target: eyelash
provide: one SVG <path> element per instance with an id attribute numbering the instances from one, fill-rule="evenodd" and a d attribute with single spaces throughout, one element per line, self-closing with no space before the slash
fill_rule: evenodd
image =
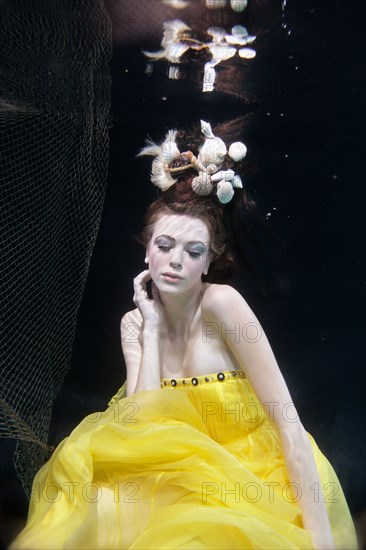
<path id="1" fill-rule="evenodd" d="M 164 251 L 162 252 L 167 253 L 171 248 L 171 247 L 164 245 L 157 245 L 159 250 Z M 201 254 L 197 252 L 193 252 L 187 251 L 190 256 L 195 259 L 198 259 L 201 255 Z"/>

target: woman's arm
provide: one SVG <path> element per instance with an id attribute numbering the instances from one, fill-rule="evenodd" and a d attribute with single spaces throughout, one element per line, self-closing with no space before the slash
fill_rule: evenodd
<path id="1" fill-rule="evenodd" d="M 335 548 L 324 499 L 320 498 L 316 503 L 311 487 L 316 483 L 320 483 L 310 443 L 301 421 L 293 422 L 298 417 L 286 384 L 278 366 L 270 345 L 258 320 L 246 302 L 236 290 L 227 285 L 212 285 L 210 294 L 206 298 L 202 309 L 204 322 L 217 323 L 224 341 L 245 373 L 264 409 L 271 412 L 270 418 L 281 440 L 290 480 L 301 487 L 302 495 L 298 503 L 302 512 L 304 527 L 311 533 L 314 547 L 318 549 L 330 549 Z M 249 334 L 253 335 L 252 340 L 247 339 Z"/>
<path id="2" fill-rule="evenodd" d="M 137 307 L 136 309 L 128 312 L 122 318 L 120 326 L 121 342 L 126 367 L 127 381 L 127 386 L 126 395 L 129 396 L 133 394 L 135 390 L 137 382 L 140 366 L 142 353 L 141 338 L 141 330 L 142 320 Z"/>
<path id="3" fill-rule="evenodd" d="M 160 389 L 160 365 L 159 338 L 162 312 L 162 308 L 157 290 L 153 284 L 153 300 L 149 299 L 146 290 L 146 282 L 151 278 L 148 270 L 145 270 L 134 279 L 134 287 L 135 291 L 133 299 L 138 309 L 130 312 L 122 318 L 121 327 L 121 336 L 122 346 L 127 372 L 127 397 L 142 390 Z"/>

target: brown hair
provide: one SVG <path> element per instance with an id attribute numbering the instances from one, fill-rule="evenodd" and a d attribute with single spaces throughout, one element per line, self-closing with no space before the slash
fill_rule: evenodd
<path id="1" fill-rule="evenodd" d="M 135 238 L 139 244 L 146 248 L 153 234 L 154 225 L 161 215 L 168 214 L 184 215 L 199 219 L 206 223 L 211 237 L 210 249 L 211 261 L 207 275 L 202 275 L 202 280 L 214 283 L 228 283 L 235 271 L 251 271 L 251 263 L 245 251 L 245 237 L 252 239 L 250 222 L 248 223 L 251 213 L 255 210 L 255 205 L 248 195 L 245 189 L 236 188 L 234 196 L 228 204 L 221 204 L 214 191 L 210 195 L 204 196 L 198 195 L 192 190 L 191 183 L 197 172 L 194 168 L 183 168 L 188 162 L 183 154 L 170 164 L 171 168 L 183 167 L 181 171 L 177 171 L 173 174 L 177 181 L 148 207 L 145 217 L 144 227 L 140 234 Z M 199 127 L 190 132 L 182 131 L 177 131 L 176 142 L 180 151 L 191 150 L 196 156 L 204 139 Z M 215 128 L 213 132 L 227 142 L 228 135 L 232 142 L 238 129 L 242 124 L 244 116 Z M 234 162 L 227 154 L 219 168 L 221 170 L 233 168 L 237 174 L 243 174 L 243 162 Z"/>

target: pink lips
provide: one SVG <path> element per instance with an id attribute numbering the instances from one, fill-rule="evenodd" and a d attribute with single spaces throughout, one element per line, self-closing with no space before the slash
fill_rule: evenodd
<path id="1" fill-rule="evenodd" d="M 166 273 L 161 274 L 168 279 L 173 280 L 181 280 L 182 278 L 181 276 L 175 273 L 168 272 L 164 272 Z"/>

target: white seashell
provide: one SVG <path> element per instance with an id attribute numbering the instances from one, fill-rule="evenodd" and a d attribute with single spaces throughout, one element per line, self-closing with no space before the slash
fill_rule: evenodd
<path id="1" fill-rule="evenodd" d="M 239 12 L 243 12 L 246 8 L 248 3 L 248 0 L 230 0 L 230 2 L 232 10 L 239 13 Z"/>
<path id="2" fill-rule="evenodd" d="M 225 39 L 228 44 L 235 45 L 237 45 L 244 46 L 248 44 L 248 37 L 239 36 L 233 35 L 227 35 L 226 34 Z"/>
<path id="3" fill-rule="evenodd" d="M 177 80 L 181 78 L 182 75 L 180 69 L 175 65 L 170 65 L 169 68 L 168 74 L 168 78 L 171 79 Z"/>
<path id="4" fill-rule="evenodd" d="M 217 188 L 216 194 L 219 200 L 222 204 L 225 204 L 229 202 L 232 198 L 234 194 L 234 190 L 232 184 L 227 181 L 223 180 L 218 183 Z"/>
<path id="5" fill-rule="evenodd" d="M 190 46 L 185 44 L 179 43 L 173 43 L 168 45 L 167 44 L 166 49 L 155 52 L 151 52 L 143 50 L 142 53 L 147 57 L 155 61 L 162 59 L 166 59 L 172 63 L 180 63 L 180 58 L 185 52 L 189 50 Z"/>
<path id="6" fill-rule="evenodd" d="M 243 186 L 241 178 L 239 175 L 235 175 L 232 181 L 231 182 L 234 188 L 243 188 Z"/>
<path id="7" fill-rule="evenodd" d="M 229 35 L 225 35 L 225 39 L 228 44 L 243 46 L 245 46 L 252 43 L 257 38 L 254 36 L 243 36 Z"/>
<path id="8" fill-rule="evenodd" d="M 208 45 L 208 49 L 209 49 L 214 59 L 217 60 L 219 59 L 221 61 L 229 59 L 235 55 L 237 50 L 233 47 L 231 47 L 227 45 L 223 45 L 215 44 L 214 43 L 210 45 Z"/>
<path id="9" fill-rule="evenodd" d="M 169 130 L 166 135 L 164 141 L 159 145 L 150 140 L 147 140 L 147 145 L 139 152 L 138 157 L 143 156 L 149 155 L 159 157 L 161 162 L 163 161 L 163 147 L 165 143 L 171 142 L 175 142 L 177 131 L 175 130 Z"/>
<path id="10" fill-rule="evenodd" d="M 256 51 L 250 48 L 243 48 L 239 49 L 238 53 L 241 58 L 247 59 L 251 59 L 255 57 L 256 55 Z"/>
<path id="11" fill-rule="evenodd" d="M 219 9 L 225 7 L 226 3 L 226 0 L 206 0 L 206 7 L 209 9 Z"/>
<path id="12" fill-rule="evenodd" d="M 146 51 L 148 50 L 142 50 L 142 53 L 147 57 L 155 61 L 162 59 L 164 59 L 166 56 L 166 51 L 164 50 L 160 50 L 156 52 Z"/>
<path id="13" fill-rule="evenodd" d="M 210 194 L 212 192 L 213 186 L 211 182 L 210 177 L 207 173 L 201 172 L 199 172 L 199 176 L 193 178 L 191 185 L 193 190 L 199 195 L 205 196 Z"/>
<path id="14" fill-rule="evenodd" d="M 233 170 L 229 169 L 228 170 L 220 171 L 216 173 L 211 176 L 211 181 L 215 182 L 219 182 L 221 180 L 227 181 L 231 181 L 234 178 L 235 174 Z"/>
<path id="15" fill-rule="evenodd" d="M 168 45 L 165 50 L 165 57 L 169 62 L 174 63 L 180 63 L 180 59 L 183 55 L 185 53 L 189 50 L 190 46 L 186 44 L 180 43 L 174 43 Z"/>
<path id="16" fill-rule="evenodd" d="M 212 131 L 210 123 L 200 120 L 201 126 L 201 131 L 206 137 L 207 138 L 213 138 L 215 137 Z"/>
<path id="17" fill-rule="evenodd" d="M 180 41 L 182 34 L 191 31 L 191 28 L 186 25 L 185 23 L 178 19 L 174 19 L 176 20 L 172 20 L 164 22 L 164 28 L 163 37 L 161 45 L 164 48 L 173 43 L 176 43 Z"/>
<path id="18" fill-rule="evenodd" d="M 214 164 L 209 164 L 206 168 L 208 174 L 211 174 L 209 175 L 216 173 L 218 169 L 216 165 Z"/>
<path id="19" fill-rule="evenodd" d="M 240 142 L 235 142 L 231 144 L 229 148 L 228 155 L 236 162 L 240 161 L 240 160 L 246 156 L 247 152 L 247 148 L 244 143 Z"/>
<path id="20" fill-rule="evenodd" d="M 171 177 L 169 173 L 164 170 L 164 166 L 162 162 L 159 158 L 155 158 L 152 164 L 152 168 L 151 179 L 152 183 L 158 187 L 163 191 L 167 190 L 169 188 L 177 181 Z"/>
<path id="21" fill-rule="evenodd" d="M 175 9 L 182 9 L 186 8 L 189 4 L 189 1 L 185 0 L 163 0 L 163 3 Z"/>
<path id="22" fill-rule="evenodd" d="M 212 92 L 214 89 L 214 83 L 216 79 L 216 72 L 211 63 L 206 63 L 204 69 L 204 73 L 203 86 L 202 91 L 205 92 Z"/>
<path id="23" fill-rule="evenodd" d="M 223 161 L 227 151 L 225 143 L 218 137 L 214 137 L 205 140 L 205 142 L 201 148 L 199 152 L 198 158 L 201 163 L 206 166 L 210 164 L 219 164 Z"/>
<path id="24" fill-rule="evenodd" d="M 256 40 L 256 36 L 252 35 L 248 35 L 246 38 L 247 42 L 247 44 L 251 44 L 252 43 Z"/>
<path id="25" fill-rule="evenodd" d="M 169 164 L 180 155 L 180 152 L 175 142 L 171 141 L 168 142 L 163 144 L 162 149 L 163 156 L 164 160 L 167 164 Z"/>
<path id="26" fill-rule="evenodd" d="M 248 36 L 248 31 L 245 26 L 240 25 L 236 25 L 232 27 L 231 31 L 232 35 L 236 36 L 240 36 L 244 37 Z M 226 32 L 225 33 L 226 35 Z"/>
<path id="27" fill-rule="evenodd" d="M 199 172 L 206 172 L 206 169 L 203 165 L 199 159 L 192 154 L 191 159 L 190 161 L 194 168 Z"/>
<path id="28" fill-rule="evenodd" d="M 205 64 L 205 67 L 208 67 L 213 68 L 221 62 L 221 59 L 217 59 L 213 58 Z"/>
<path id="29" fill-rule="evenodd" d="M 225 36 L 227 33 L 225 29 L 221 27 L 211 27 L 207 30 L 207 34 L 211 36 L 213 40 L 213 41 L 218 43 L 224 40 Z"/>

